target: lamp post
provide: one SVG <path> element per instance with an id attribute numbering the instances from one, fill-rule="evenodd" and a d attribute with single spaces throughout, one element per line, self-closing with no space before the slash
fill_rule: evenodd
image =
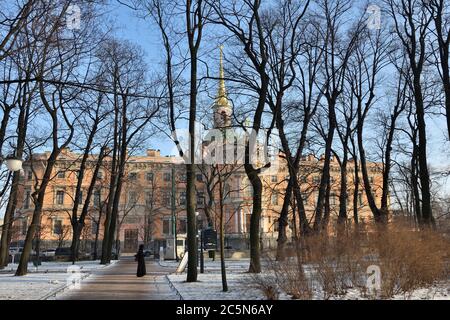
<path id="1" fill-rule="evenodd" d="M 22 159 L 14 154 L 9 155 L 5 157 L 3 157 L 0 153 L 0 167 L 5 161 L 6 166 L 9 171 L 14 172 L 21 170 L 23 161 Z M 14 138 L 20 138 L 17 136 L 10 136 L 3 140 L 3 144 L 4 143 L 9 139 Z M 11 144 L 9 145 L 14 148 L 16 148 Z"/>
<path id="2" fill-rule="evenodd" d="M 22 159 L 19 158 L 14 156 L 8 156 L 4 158 L 4 157 L 0 155 L 0 165 L 2 165 L 4 161 L 6 165 L 6 166 L 9 171 L 14 172 L 18 171 L 22 169 L 22 163 L 23 163 Z"/>
<path id="3" fill-rule="evenodd" d="M 204 273 L 204 267 L 203 242 L 203 230 L 198 230 L 199 220 L 199 212 L 196 212 L 197 223 L 197 230 L 199 234 L 200 232 L 200 237 L 197 233 L 197 240 L 198 238 L 200 241 L 200 273 Z"/>
<path id="4" fill-rule="evenodd" d="M 12 172 L 17 172 L 21 170 L 23 161 L 19 156 L 11 155 L 4 157 L 0 154 L 0 168 L 3 164 L 5 162 L 7 169 Z M 1 238 L 2 246 L 5 245 L 6 249 L 6 259 L 8 259 L 8 249 L 10 244 L 8 240 L 9 236 L 8 233 L 11 233 L 10 229 L 12 226 L 13 221 L 13 217 L 10 216 L 14 214 L 13 212 L 10 213 L 6 213 L 3 223 L 2 236 Z M 15 137 L 11 136 L 3 140 L 3 144 L 7 140 Z M 16 252 L 12 252 L 13 259 L 13 263 Z M 17 176 L 15 176 L 15 177 L 17 181 Z M 14 182 L 14 177 L 12 181 Z M 14 183 L 13 185 L 14 188 Z"/>

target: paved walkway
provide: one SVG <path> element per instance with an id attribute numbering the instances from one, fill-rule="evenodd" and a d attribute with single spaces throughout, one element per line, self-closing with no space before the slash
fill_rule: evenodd
<path id="1" fill-rule="evenodd" d="M 162 267 L 155 261 L 146 261 L 146 265 L 147 275 L 141 278 L 136 277 L 137 264 L 132 257 L 127 257 L 122 259 L 115 264 L 105 269 L 96 271 L 82 282 L 80 289 L 71 289 L 66 291 L 60 295 L 56 296 L 56 300 L 174 300 L 178 299 L 175 293 L 171 290 L 167 281 L 165 275 L 175 271 L 169 267 Z"/>

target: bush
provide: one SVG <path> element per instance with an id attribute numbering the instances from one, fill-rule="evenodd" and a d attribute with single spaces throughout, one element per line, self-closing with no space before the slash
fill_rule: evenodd
<path id="1" fill-rule="evenodd" d="M 377 254 L 375 262 L 380 266 L 382 277 L 380 295 L 385 298 L 389 298 L 396 294 L 410 295 L 415 289 L 428 287 L 441 280 L 447 280 L 449 274 L 446 263 L 450 249 L 448 241 L 436 232 L 430 230 L 418 231 L 403 227 L 392 227 L 385 231 L 379 231 L 371 235 L 370 240 L 373 245 L 373 249 Z"/>
<path id="2" fill-rule="evenodd" d="M 272 275 L 271 274 L 267 275 L 256 274 L 252 274 L 251 279 L 253 283 L 256 287 L 258 289 L 263 293 L 264 297 L 268 300 L 279 300 L 279 297 L 280 293 L 278 287 L 277 279 Z"/>
<path id="3" fill-rule="evenodd" d="M 402 294 L 409 298 L 415 289 L 430 287 L 438 281 L 447 281 L 450 274 L 448 265 L 450 250 L 449 240 L 437 232 L 430 230 L 421 231 L 399 224 L 390 225 L 369 231 L 361 230 L 340 230 L 332 235 L 319 234 L 306 237 L 297 246 L 298 253 L 281 261 L 276 261 L 270 255 L 266 255 L 267 267 L 270 276 L 254 280 L 267 297 L 274 297 L 274 288 L 279 288 L 296 299 L 312 299 L 314 291 L 319 291 L 321 299 L 329 299 L 336 296 L 345 295 L 349 288 L 357 289 L 362 296 L 370 298 L 376 297 L 388 299 L 397 294 Z M 370 265 L 379 266 L 381 273 L 381 289 L 370 296 L 366 289 L 367 271 Z"/>

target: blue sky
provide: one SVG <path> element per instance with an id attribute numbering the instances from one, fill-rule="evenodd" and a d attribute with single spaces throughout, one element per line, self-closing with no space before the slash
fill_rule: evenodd
<path id="1" fill-rule="evenodd" d="M 164 58 L 161 54 L 161 44 L 158 31 L 154 26 L 152 27 L 151 22 L 138 17 L 133 10 L 113 0 L 110 4 L 109 7 L 111 11 L 111 17 L 109 17 L 115 21 L 115 35 L 119 38 L 128 40 L 140 46 L 145 51 L 145 58 L 149 66 L 161 63 Z M 163 155 L 168 155 L 175 154 L 174 144 L 168 139 L 162 137 L 158 139 L 153 139 L 149 141 L 149 148 L 160 149 Z"/>
<path id="2" fill-rule="evenodd" d="M 128 40 L 137 44 L 142 47 L 146 55 L 146 60 L 150 66 L 161 63 L 164 57 L 161 54 L 161 45 L 158 31 L 155 27 L 151 25 L 151 21 L 146 21 L 136 16 L 135 12 L 113 0 L 110 2 L 111 18 L 115 20 L 116 29 L 115 33 L 117 37 Z M 445 142 L 446 129 L 446 125 L 444 117 L 438 119 L 435 117 L 427 120 L 428 137 L 429 161 L 430 165 L 434 167 L 450 167 L 450 143 Z M 173 143 L 168 139 L 160 137 L 149 141 L 149 147 L 161 150 L 162 154 L 167 155 L 176 153 Z"/>

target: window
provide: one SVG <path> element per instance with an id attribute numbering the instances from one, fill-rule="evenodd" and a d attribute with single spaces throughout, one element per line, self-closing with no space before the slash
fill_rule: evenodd
<path id="1" fill-rule="evenodd" d="M 330 201 L 329 201 L 331 206 L 335 206 L 337 203 L 336 199 L 336 195 L 334 194 L 330 194 Z"/>
<path id="2" fill-rule="evenodd" d="M 100 201 L 101 195 L 100 190 L 96 190 L 94 193 L 94 197 L 93 202 L 94 200 L 94 206 L 100 207 L 98 206 L 100 206 Z"/>
<path id="3" fill-rule="evenodd" d="M 129 194 L 129 204 L 134 205 L 137 203 L 137 192 L 133 191 L 130 191 Z"/>
<path id="4" fill-rule="evenodd" d="M 358 196 L 358 202 L 361 207 L 363 204 L 362 193 L 359 193 Z"/>
<path id="5" fill-rule="evenodd" d="M 31 191 L 29 190 L 27 190 L 25 196 L 23 208 L 25 209 L 29 209 L 31 201 Z"/>
<path id="6" fill-rule="evenodd" d="M 98 226 L 99 226 L 97 222 L 93 219 L 91 221 L 91 233 L 92 235 L 96 235 L 98 231 Z"/>
<path id="7" fill-rule="evenodd" d="M 147 206 L 151 206 L 153 201 L 153 193 L 151 192 L 146 192 L 146 204 Z"/>
<path id="8" fill-rule="evenodd" d="M 166 173 L 163 174 L 163 180 L 166 182 L 171 181 L 171 173 L 166 172 Z"/>
<path id="9" fill-rule="evenodd" d="M 180 174 L 180 182 L 186 182 L 187 181 L 187 177 L 186 174 Z"/>
<path id="10" fill-rule="evenodd" d="M 170 207 L 171 205 L 171 196 L 170 192 L 164 192 L 162 199 L 162 205 L 166 207 Z"/>
<path id="11" fill-rule="evenodd" d="M 278 182 L 278 177 L 276 175 L 272 175 L 271 178 L 271 182 L 274 183 Z"/>
<path id="12" fill-rule="evenodd" d="M 204 192 L 198 192 L 197 195 L 197 205 L 204 205 L 205 201 L 205 197 Z"/>
<path id="13" fill-rule="evenodd" d="M 133 172 L 128 175 L 130 176 L 128 176 L 130 181 L 136 181 L 137 179 L 137 173 L 135 172 Z"/>
<path id="14" fill-rule="evenodd" d="M 246 232 L 248 233 L 250 232 L 251 220 L 251 214 L 246 214 Z"/>
<path id="15" fill-rule="evenodd" d="M 59 205 L 63 205 L 64 203 L 64 191 L 60 190 L 58 192 L 57 190 L 56 197 L 56 204 Z"/>
<path id="16" fill-rule="evenodd" d="M 32 180 L 33 176 L 33 174 L 32 170 L 28 170 L 27 173 L 27 180 Z"/>
<path id="17" fill-rule="evenodd" d="M 271 196 L 271 201 L 272 205 L 278 205 L 278 192 L 273 192 Z"/>
<path id="18" fill-rule="evenodd" d="M 62 221 L 60 220 L 54 220 L 53 227 L 53 234 L 57 235 L 61 235 L 62 233 Z"/>
<path id="19" fill-rule="evenodd" d="M 57 177 L 60 178 L 65 178 L 65 171 L 58 171 Z"/>
<path id="20" fill-rule="evenodd" d="M 98 171 L 97 175 L 97 179 L 103 179 L 103 171 Z"/>
<path id="21" fill-rule="evenodd" d="M 196 177 L 197 182 L 202 182 L 203 180 L 203 175 L 201 174 L 197 174 Z"/>
<path id="22" fill-rule="evenodd" d="M 180 205 L 186 205 L 186 192 L 180 192 L 180 197 L 179 202 L 180 200 Z"/>
<path id="23" fill-rule="evenodd" d="M 313 183 L 318 184 L 320 182 L 320 178 L 317 174 L 316 176 L 313 176 Z"/>
<path id="24" fill-rule="evenodd" d="M 146 180 L 149 181 L 153 181 L 154 177 L 153 172 L 147 172 L 146 176 Z"/>
<path id="25" fill-rule="evenodd" d="M 301 196 L 304 202 L 307 203 L 308 203 L 308 198 L 309 196 L 307 192 L 303 191 L 301 191 Z"/>
<path id="26" fill-rule="evenodd" d="M 23 219 L 21 223 L 21 232 L 24 237 L 27 233 L 28 226 L 27 219 Z"/>
<path id="27" fill-rule="evenodd" d="M 187 224 L 185 219 L 180 219 L 178 224 L 178 228 L 177 232 L 180 233 L 186 233 L 187 231 Z"/>
<path id="28" fill-rule="evenodd" d="M 250 184 L 246 186 L 245 189 L 245 196 L 250 197 L 254 196 L 253 195 L 253 188 L 251 184 Z"/>
<path id="29" fill-rule="evenodd" d="M 171 227 L 170 229 L 171 224 L 169 218 L 165 218 L 163 221 L 163 234 L 170 235 L 171 233 Z"/>

